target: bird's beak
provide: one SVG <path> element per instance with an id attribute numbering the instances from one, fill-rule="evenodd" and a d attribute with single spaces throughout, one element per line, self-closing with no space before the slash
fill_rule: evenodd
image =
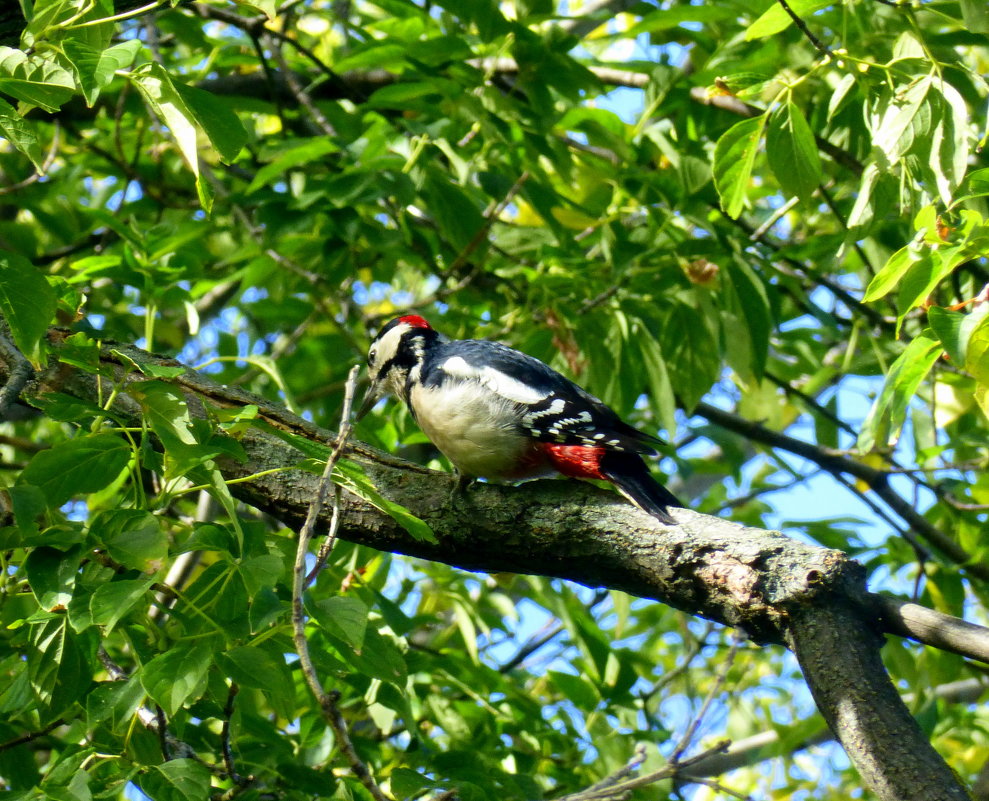
<path id="1" fill-rule="evenodd" d="M 355 418 L 355 422 L 359 422 L 373 407 L 380 398 L 382 394 L 382 381 L 379 379 L 372 379 L 371 383 L 368 388 L 364 396 L 360 407 Z"/>

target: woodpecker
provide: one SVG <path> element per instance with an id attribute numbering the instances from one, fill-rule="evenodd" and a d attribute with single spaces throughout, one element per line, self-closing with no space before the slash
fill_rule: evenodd
<path id="1" fill-rule="evenodd" d="M 406 403 L 419 427 L 456 468 L 462 480 L 480 477 L 513 480 L 530 478 L 557 472 L 570 477 L 608 480 L 634 504 L 667 525 L 676 525 L 666 508 L 683 506 L 673 494 L 652 478 L 641 455 L 654 453 L 659 440 L 628 425 L 604 403 L 539 360 L 501 344 L 483 340 L 447 340 L 419 315 L 404 315 L 388 322 L 372 341 L 368 355 L 370 384 L 356 419 L 363 417 L 384 394 L 393 393 Z"/>

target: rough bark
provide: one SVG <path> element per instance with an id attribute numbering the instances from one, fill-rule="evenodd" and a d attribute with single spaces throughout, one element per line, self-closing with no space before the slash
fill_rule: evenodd
<path id="1" fill-rule="evenodd" d="M 945 762 L 937 755 L 900 700 L 880 660 L 880 618 L 867 591 L 863 568 L 842 553 L 801 543 L 774 532 L 751 528 L 685 510 L 673 510 L 679 525 L 669 528 L 625 503 L 619 496 L 575 481 L 540 481 L 517 487 L 479 486 L 457 505 L 450 502 L 451 476 L 434 473 L 356 443 L 346 455 L 360 464 L 382 494 L 426 521 L 436 534 L 437 543 L 417 541 L 388 516 L 356 496 L 344 492 L 340 537 L 372 547 L 440 561 L 469 570 L 532 573 L 564 578 L 592 586 L 618 589 L 743 629 L 759 643 L 784 643 L 796 654 L 821 711 L 869 785 L 883 801 L 952 801 L 969 797 Z M 203 415 L 204 401 L 225 407 L 256 403 L 269 430 L 251 429 L 240 438 L 248 461 L 220 466 L 227 479 L 243 478 L 271 468 L 297 465 L 305 456 L 276 432 L 283 432 L 326 443 L 334 436 L 254 396 L 215 384 L 191 371 L 170 381 L 184 393 L 191 412 Z M 289 470 L 230 485 L 231 493 L 294 527 L 300 526 L 319 477 L 301 470 Z M 23 396 L 29 399 L 56 391 L 93 401 L 98 396 L 95 376 L 55 362 L 29 382 Z M 102 347 L 103 366 L 121 376 L 128 372 L 124 362 L 177 364 L 116 343 Z M 124 388 L 114 409 L 122 418 L 136 421 L 141 409 Z M 0 380 L 6 381 L 10 369 L 0 361 Z M 145 377 L 133 371 L 127 379 L 139 383 Z M 53 332 L 54 345 L 65 334 Z"/>

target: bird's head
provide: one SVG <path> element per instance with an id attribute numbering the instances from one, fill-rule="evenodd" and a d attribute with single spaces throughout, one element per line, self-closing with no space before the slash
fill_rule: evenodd
<path id="1" fill-rule="evenodd" d="M 420 368 L 427 347 L 439 339 L 439 335 L 423 317 L 416 315 L 405 315 L 392 320 L 382 327 L 371 343 L 368 354 L 368 369 L 370 384 L 357 415 L 359 421 L 383 395 L 393 392 L 405 401 L 406 382 L 411 371 Z"/>

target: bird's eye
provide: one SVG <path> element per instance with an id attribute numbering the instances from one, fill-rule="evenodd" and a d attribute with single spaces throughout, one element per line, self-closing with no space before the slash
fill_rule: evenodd
<path id="1" fill-rule="evenodd" d="M 376 349 L 370 349 L 368 356 L 368 363 L 373 364 L 376 358 L 377 353 Z"/>

